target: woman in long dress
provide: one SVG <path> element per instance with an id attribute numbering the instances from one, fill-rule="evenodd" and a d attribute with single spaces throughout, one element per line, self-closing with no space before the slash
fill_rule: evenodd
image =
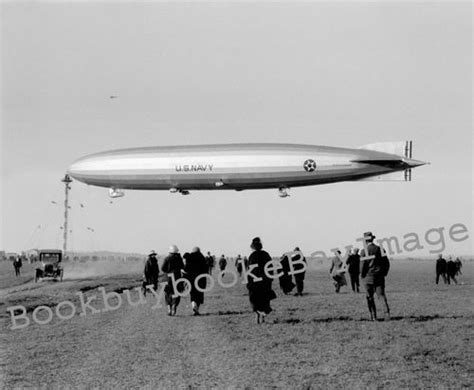
<path id="1" fill-rule="evenodd" d="M 204 302 L 204 293 L 203 291 L 206 287 L 206 278 L 204 277 L 199 278 L 196 285 L 196 279 L 201 275 L 208 273 L 208 267 L 206 259 L 201 252 L 199 247 L 194 247 L 191 253 L 186 256 L 183 256 L 185 260 L 184 275 L 191 284 L 190 297 L 193 312 L 195 316 L 200 315 L 199 308 Z M 198 286 L 200 290 L 197 289 Z"/>
<path id="2" fill-rule="evenodd" d="M 181 278 L 184 265 L 182 258 L 176 245 L 172 245 L 169 250 L 169 254 L 165 258 L 162 265 L 162 269 L 163 273 L 167 276 L 167 285 L 165 287 L 165 299 L 168 306 L 168 315 L 172 316 L 176 315 L 177 306 L 179 305 L 180 301 L 180 296 L 173 297 L 175 294 L 175 290 L 172 281 L 171 277 L 168 276 L 169 274 L 173 274 L 175 280 Z"/>
<path id="3" fill-rule="evenodd" d="M 265 316 L 271 312 L 270 301 L 277 297 L 271 287 L 272 283 L 272 279 L 268 277 L 264 271 L 265 265 L 272 260 L 270 256 L 263 248 L 260 238 L 257 237 L 252 240 L 250 247 L 254 250 L 249 257 L 249 268 L 252 274 L 261 279 L 257 281 L 250 274 L 247 279 L 247 287 L 249 291 L 249 298 L 251 306 L 257 317 L 257 323 L 263 323 L 265 319 Z M 252 269 L 252 265 L 256 265 L 258 266 Z"/>

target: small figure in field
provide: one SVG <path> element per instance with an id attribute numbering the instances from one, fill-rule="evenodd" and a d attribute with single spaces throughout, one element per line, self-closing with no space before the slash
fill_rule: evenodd
<path id="1" fill-rule="evenodd" d="M 289 255 L 288 253 L 284 253 L 280 259 L 280 263 L 282 267 L 281 271 L 281 275 L 279 278 L 279 284 L 281 289 L 285 295 L 289 294 L 294 288 L 296 286 L 293 282 L 292 274 L 291 276 L 289 273 L 291 271 L 289 263 Z"/>
<path id="2" fill-rule="evenodd" d="M 227 260 L 224 254 L 220 257 L 218 264 L 221 272 L 224 271 L 227 265 Z"/>
<path id="3" fill-rule="evenodd" d="M 207 252 L 206 261 L 206 263 L 208 268 L 208 272 L 211 276 L 212 274 L 212 272 L 215 266 L 215 259 L 213 255 L 212 256 L 210 252 Z"/>
<path id="4" fill-rule="evenodd" d="M 457 283 L 456 277 L 457 271 L 457 267 L 455 262 L 453 261 L 451 256 L 450 256 L 448 261 L 446 270 L 447 276 L 448 284 L 451 284 L 451 279 L 456 285 Z"/>
<path id="5" fill-rule="evenodd" d="M 21 274 L 22 261 L 20 256 L 18 256 L 14 258 L 13 264 L 15 271 L 15 275 L 20 278 Z"/>
<path id="6" fill-rule="evenodd" d="M 249 268 L 249 261 L 247 256 L 244 256 L 243 262 L 246 270 L 247 269 Z"/>
<path id="7" fill-rule="evenodd" d="M 276 298 L 276 294 L 272 289 L 272 279 L 267 276 L 264 270 L 266 264 L 272 260 L 269 254 L 263 250 L 263 246 L 259 237 L 254 237 L 250 246 L 253 251 L 249 257 L 249 269 L 254 265 L 258 265 L 251 270 L 251 273 L 259 280 L 255 280 L 249 273 L 247 280 L 247 287 L 249 291 L 249 299 L 251 306 L 257 317 L 257 323 L 261 323 L 265 322 L 265 316 L 269 314 L 272 310 L 270 306 L 270 301 Z"/>
<path id="8" fill-rule="evenodd" d="M 239 278 L 242 274 L 243 268 L 243 260 L 240 254 L 239 254 L 236 259 L 235 262 L 235 266 L 237 271 L 239 275 Z"/>
<path id="9" fill-rule="evenodd" d="M 456 271 L 456 276 L 458 275 L 462 275 L 461 269 L 462 267 L 462 263 L 459 257 L 456 257 L 455 264 L 456 264 L 456 268 L 457 272 Z"/>
<path id="10" fill-rule="evenodd" d="M 208 267 L 206 259 L 201 252 L 199 247 L 194 247 L 191 253 L 183 256 L 185 258 L 184 275 L 191 284 L 190 297 L 193 313 L 196 316 L 200 315 L 199 310 L 200 306 L 204 303 L 204 293 L 203 291 L 206 287 L 206 277 L 201 277 L 199 276 L 208 273 Z M 196 285 L 196 279 L 198 279 L 197 286 Z M 198 286 L 200 290 L 197 289 Z"/>
<path id="11" fill-rule="evenodd" d="M 176 311 L 178 306 L 180 302 L 180 296 L 172 297 L 175 295 L 175 291 L 170 274 L 173 275 L 175 280 L 181 278 L 184 265 L 183 260 L 176 245 L 172 245 L 169 250 L 169 254 L 165 258 L 162 265 L 161 270 L 166 275 L 167 279 L 167 284 L 164 291 L 165 293 L 165 299 L 168 306 L 168 315 L 172 316 L 176 315 Z"/>
<path id="12" fill-rule="evenodd" d="M 335 292 L 339 293 L 341 287 L 347 285 L 347 282 L 345 276 L 346 269 L 344 265 L 344 260 L 343 262 L 341 251 L 337 249 L 336 254 L 332 259 L 331 267 L 329 272 L 333 279 L 334 280 Z"/>
<path id="13" fill-rule="evenodd" d="M 374 243 L 375 236 L 370 231 L 363 234 L 366 244 L 367 252 L 367 256 L 365 248 L 361 252 L 361 259 L 362 263 L 361 276 L 363 280 L 367 294 L 366 298 L 370 314 L 370 319 L 374 322 L 377 318 L 376 307 L 374 299 L 374 295 L 376 292 L 378 299 L 384 304 L 385 319 L 390 321 L 390 311 L 387 299 L 385 293 L 385 278 L 389 272 L 390 266 L 389 260 L 385 253 L 382 253 L 382 249 Z M 368 259 L 364 259 L 364 257 L 369 257 Z"/>
<path id="14" fill-rule="evenodd" d="M 153 249 L 149 254 L 144 267 L 144 273 L 143 292 L 146 296 L 146 286 L 152 285 L 154 290 L 157 291 L 158 287 L 159 268 L 156 253 Z"/>
<path id="15" fill-rule="evenodd" d="M 354 248 L 346 261 L 347 267 L 351 282 L 351 287 L 353 292 L 359 293 L 359 287 L 360 261 L 359 248 Z"/>
<path id="16" fill-rule="evenodd" d="M 438 258 L 436 261 L 436 284 L 440 283 L 439 282 L 439 277 L 441 276 L 445 284 L 448 283 L 447 276 L 447 263 L 445 259 L 443 258 L 442 254 L 438 254 Z"/>
<path id="17" fill-rule="evenodd" d="M 296 247 L 293 252 L 291 256 L 291 260 L 293 261 L 294 267 L 294 272 L 299 272 L 294 274 L 294 276 L 297 292 L 293 295 L 298 296 L 302 296 L 303 294 L 304 285 L 305 271 L 299 273 L 304 267 L 303 265 L 295 262 L 301 260 L 306 264 L 306 259 L 300 249 Z"/>

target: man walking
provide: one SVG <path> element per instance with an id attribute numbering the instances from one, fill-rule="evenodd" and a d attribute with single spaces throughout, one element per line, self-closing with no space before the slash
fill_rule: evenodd
<path id="1" fill-rule="evenodd" d="M 378 299 L 384 304 L 385 317 L 386 321 L 390 319 L 390 311 L 385 293 L 385 277 L 387 276 L 390 266 L 389 261 L 385 253 L 382 253 L 381 248 L 374 243 L 375 236 L 370 232 L 365 232 L 364 237 L 365 243 L 364 248 L 361 252 L 361 257 L 362 265 L 361 276 L 364 282 L 367 295 L 366 296 L 368 306 L 371 320 L 374 321 L 377 319 L 376 307 L 374 299 L 374 295 L 376 292 Z"/>
<path id="2" fill-rule="evenodd" d="M 165 293 L 165 299 L 168 306 L 168 316 L 175 316 L 177 308 L 180 302 L 180 296 L 176 294 L 172 279 L 170 276 L 171 274 L 175 280 L 181 278 L 184 267 L 183 260 L 176 245 L 171 245 L 169 250 L 169 254 L 165 258 L 161 268 L 162 272 L 166 274 L 167 280 L 167 284 L 164 291 Z"/>
<path id="3" fill-rule="evenodd" d="M 224 271 L 227 265 L 227 260 L 224 254 L 220 257 L 220 258 L 218 263 L 220 271 Z"/>
<path id="4" fill-rule="evenodd" d="M 351 284 L 352 291 L 359 293 L 359 285 L 360 263 L 360 257 L 358 248 L 354 248 L 352 252 L 349 256 L 347 260 L 348 272 L 350 276 Z"/>
<path id="5" fill-rule="evenodd" d="M 18 277 L 22 276 L 21 275 L 21 273 L 22 261 L 20 256 L 17 256 L 13 262 L 14 270 L 15 268 L 15 275 Z"/>
<path id="6" fill-rule="evenodd" d="M 236 259 L 235 262 L 235 266 L 237 271 L 239 275 L 239 277 L 241 277 L 243 269 L 243 260 L 240 254 L 239 254 Z"/>
<path id="7" fill-rule="evenodd" d="M 296 290 L 295 296 L 302 296 L 303 294 L 304 285 L 305 271 L 301 272 L 300 271 L 304 268 L 303 264 L 297 263 L 296 263 L 294 267 L 294 272 L 299 272 L 294 274 L 294 276 L 297 292 Z M 301 261 L 302 260 L 306 265 L 306 259 L 303 254 L 300 250 L 299 247 L 296 247 L 291 255 L 291 260 L 295 262 L 297 261 Z"/>
<path id="8" fill-rule="evenodd" d="M 442 254 L 439 254 L 438 258 L 436 261 L 436 284 L 440 283 L 439 282 L 439 277 L 441 276 L 445 284 L 447 283 L 446 270 L 447 272 L 447 263 L 445 259 L 443 258 Z"/>
<path id="9" fill-rule="evenodd" d="M 158 288 L 158 283 L 159 269 L 158 262 L 156 257 L 156 253 L 153 249 L 149 254 L 145 263 L 144 272 L 144 276 L 143 291 L 146 296 L 146 286 L 151 285 L 156 292 Z"/>
<path id="10" fill-rule="evenodd" d="M 456 285 L 457 283 L 456 277 L 457 271 L 457 267 L 455 262 L 453 261 L 451 255 L 447 263 L 446 272 L 447 276 L 448 284 L 451 284 L 451 279 Z"/>
<path id="11" fill-rule="evenodd" d="M 213 254 L 212 256 L 210 252 L 207 252 L 206 260 L 207 268 L 208 266 L 208 271 L 209 275 L 212 275 L 212 272 L 215 265 L 215 260 Z"/>

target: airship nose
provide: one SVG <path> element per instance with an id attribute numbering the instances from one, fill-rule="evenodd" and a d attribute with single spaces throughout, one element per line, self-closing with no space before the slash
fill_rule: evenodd
<path id="1" fill-rule="evenodd" d="M 77 180 L 82 181 L 87 178 L 90 174 L 94 174 L 95 166 L 94 168 L 93 158 L 86 157 L 78 160 L 74 162 L 68 167 L 67 171 L 70 176 Z"/>
<path id="2" fill-rule="evenodd" d="M 77 173 L 78 174 L 81 173 L 81 169 L 80 171 L 79 166 L 76 161 L 68 167 L 67 172 L 70 176 L 75 177 Z"/>
<path id="3" fill-rule="evenodd" d="M 81 160 L 79 160 L 74 162 L 68 167 L 67 171 L 70 176 L 75 178 L 78 176 L 82 175 L 84 172 L 83 165 Z"/>

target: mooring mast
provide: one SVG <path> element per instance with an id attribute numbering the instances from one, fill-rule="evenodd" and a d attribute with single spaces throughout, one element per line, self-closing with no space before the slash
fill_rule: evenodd
<path id="1" fill-rule="evenodd" d="M 67 173 L 61 181 L 66 184 L 65 185 L 65 192 L 64 211 L 64 215 L 63 236 L 63 253 L 64 259 L 66 256 L 67 245 L 68 225 L 68 211 L 69 207 L 68 202 L 69 201 L 68 196 L 69 190 L 71 189 L 70 184 L 72 180 Z"/>

